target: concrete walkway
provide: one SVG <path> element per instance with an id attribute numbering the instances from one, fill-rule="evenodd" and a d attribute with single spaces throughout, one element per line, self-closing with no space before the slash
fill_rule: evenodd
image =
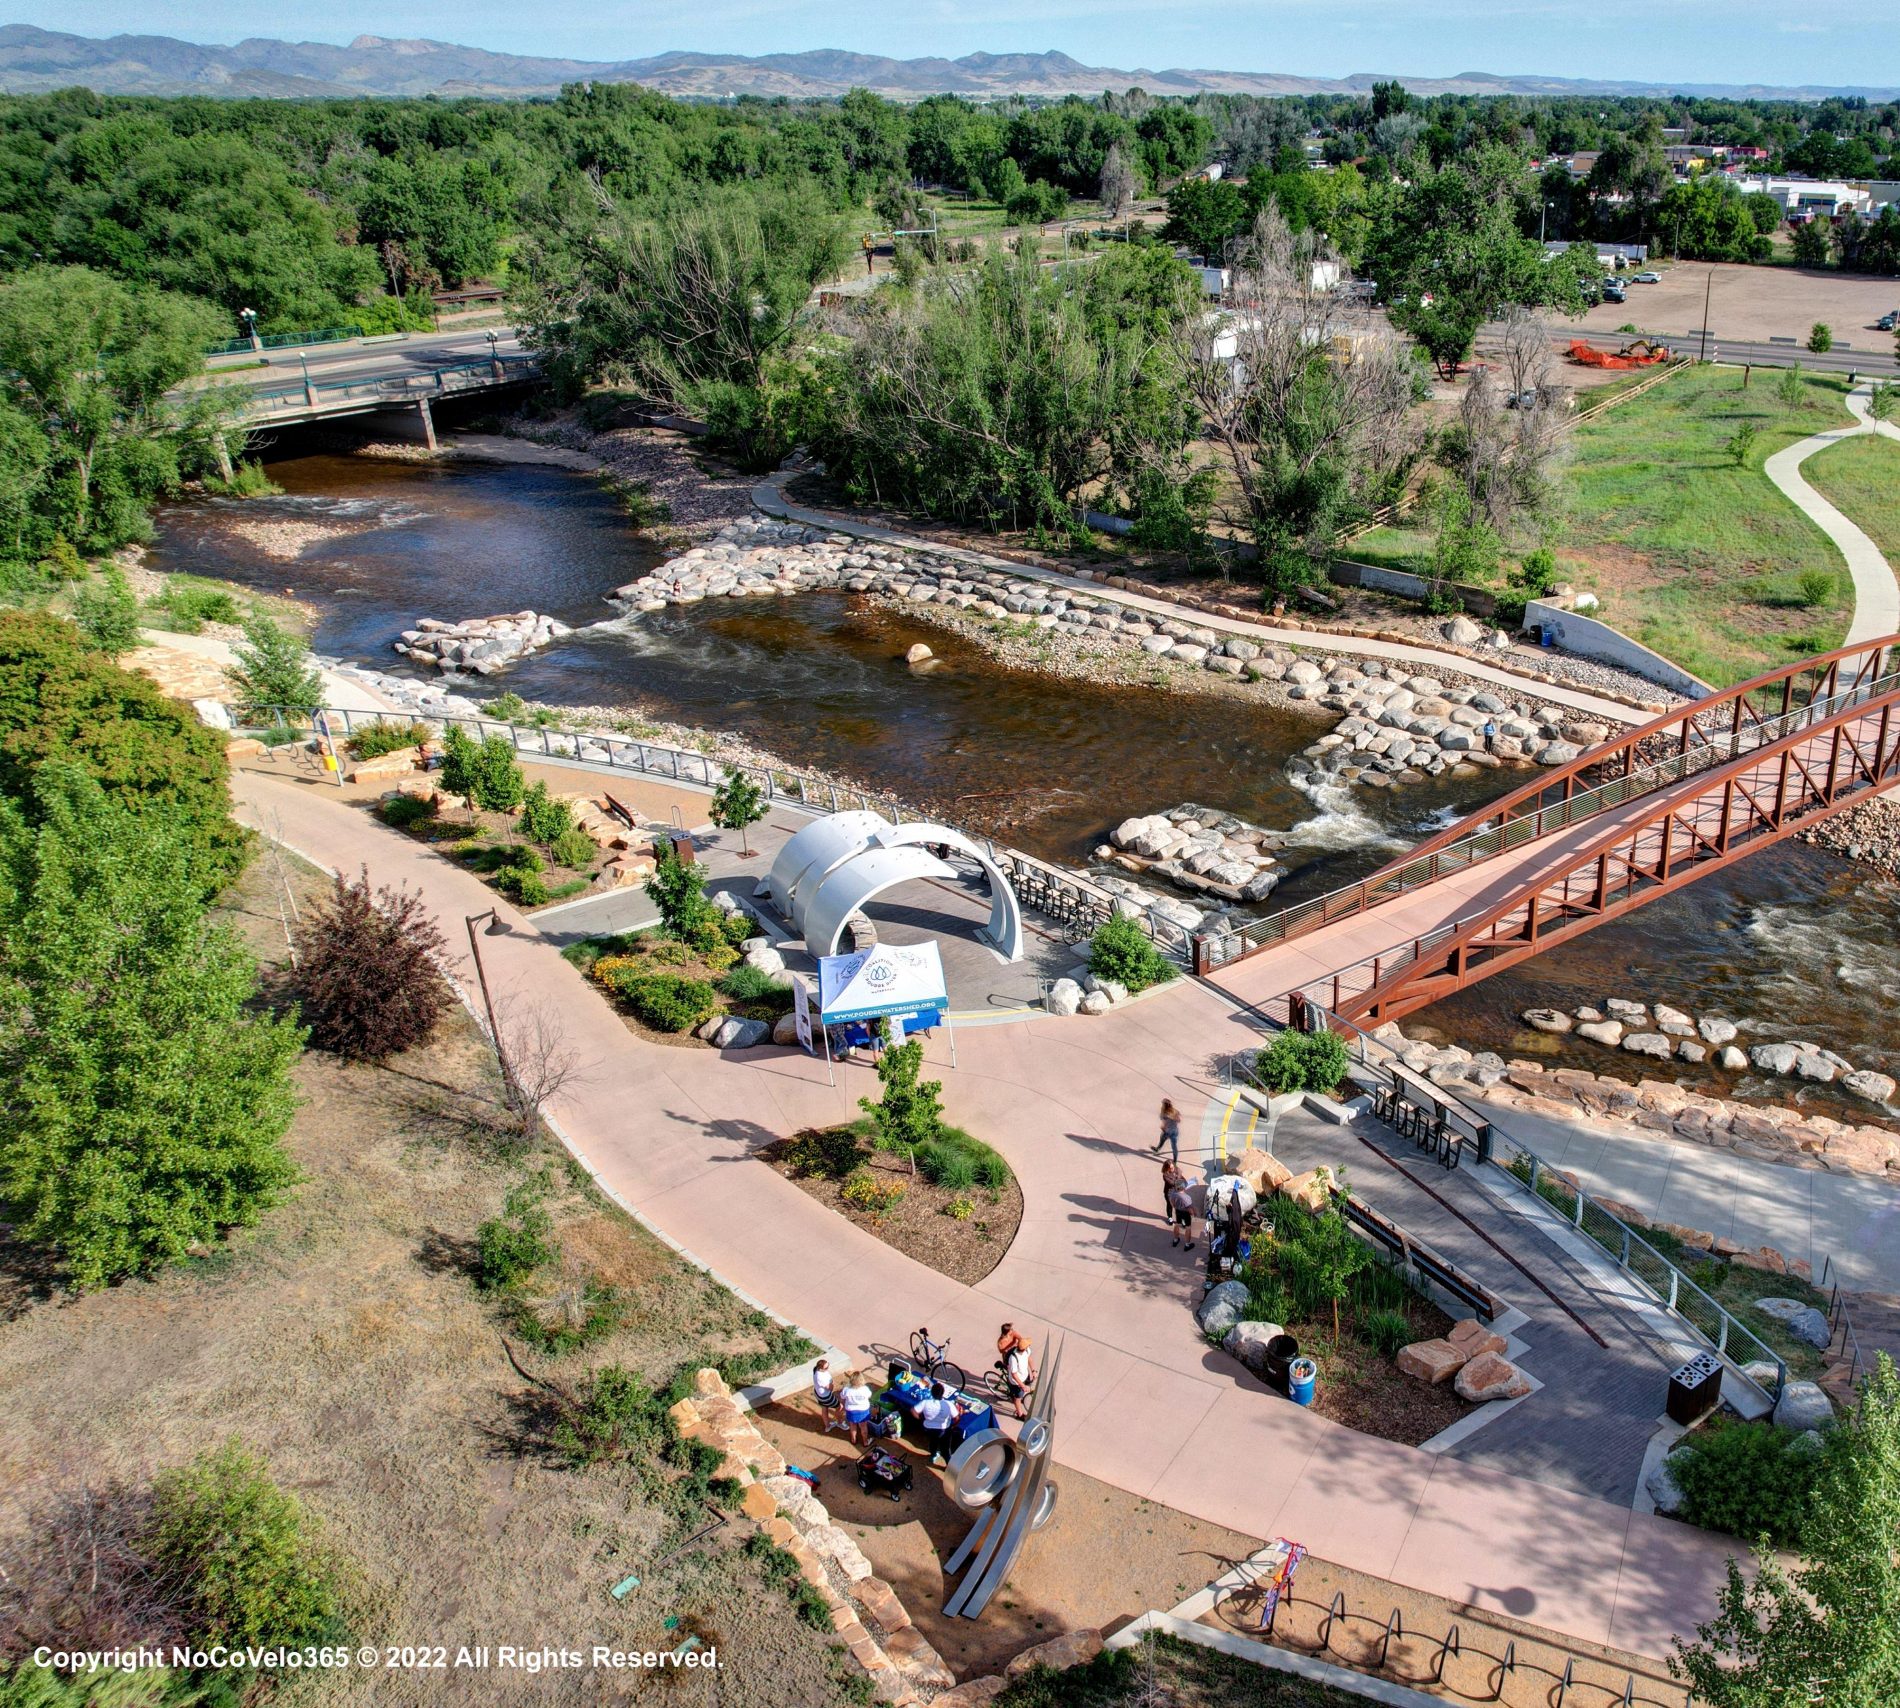
<path id="1" fill-rule="evenodd" d="M 755 506 L 766 514 L 872 541 L 976 564 L 983 568 L 1049 584 L 1177 621 L 1258 642 L 1402 662 L 1421 671 L 1453 672 L 1503 689 L 1514 696 L 1525 695 L 1619 726 L 1634 726 L 1654 715 L 1599 695 L 1531 679 L 1518 673 L 1428 646 L 1271 625 L 1214 615 L 1157 598 L 1067 575 L 1055 570 L 945 544 L 790 502 L 774 477 L 757 485 L 752 495 Z M 1668 699 L 1667 691 L 1656 685 L 1657 700 Z"/>
<path id="2" fill-rule="evenodd" d="M 1182 1105 L 1192 1131 L 1208 1099 L 1228 1094 L 1209 1077 L 1216 1060 L 1259 1042 L 1220 995 L 1192 982 L 1099 1019 L 1043 1019 L 960 1031 L 954 1071 L 940 1039 L 927 1046 L 951 1117 L 1004 1151 L 1024 1191 L 1025 1219 L 998 1267 L 974 1288 L 951 1281 L 846 1223 L 754 1158 L 761 1145 L 803 1126 L 841 1122 L 876 1085 L 870 1069 L 844 1065 L 830 1087 L 823 1063 L 786 1049 L 729 1054 L 649 1045 L 634 1036 L 534 927 L 502 902 L 507 934 L 482 939 L 489 978 L 503 1004 L 530 1002 L 554 1018 L 588 1068 L 550 1111 L 574 1148 L 622 1203 L 731 1283 L 837 1348 L 893 1347 L 926 1323 L 966 1365 L 983 1368 L 1002 1319 L 1024 1326 L 1038 1345 L 1067 1336 L 1056 1450 L 1063 1463 L 1157 1502 L 1264 1538 L 1286 1533 L 1344 1566 L 1585 1639 L 1659 1657 L 1709 1615 L 1730 1545 L 1687 1527 L 1529 1477 L 1373 1439 L 1286 1404 L 1197 1337 L 1188 1310 L 1199 1293 L 1198 1271 L 1161 1242 L 1157 1163 L 1146 1151 L 1163 1095 Z M 458 978 L 469 981 L 457 920 L 497 904 L 492 889 L 324 792 L 248 772 L 233 779 L 241 818 L 272 823 L 291 847 L 329 870 L 368 866 L 378 882 L 413 885 L 446 926 Z"/>
<path id="3" fill-rule="evenodd" d="M 1772 483 L 1823 531 L 1842 553 L 1854 583 L 1856 609 L 1843 644 L 1852 645 L 1900 633 L 1900 586 L 1893 569 L 1872 539 L 1817 491 L 1798 472 L 1808 458 L 1829 447 L 1858 436 L 1875 432 L 1900 441 L 1900 429 L 1890 423 L 1875 423 L 1866 411 L 1872 383 L 1855 388 L 1845 399 L 1857 425 L 1812 435 L 1768 457 L 1763 470 Z"/>

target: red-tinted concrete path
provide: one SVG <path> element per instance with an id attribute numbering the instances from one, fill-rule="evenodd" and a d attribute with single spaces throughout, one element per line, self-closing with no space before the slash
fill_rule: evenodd
<path id="1" fill-rule="evenodd" d="M 1191 1132 L 1211 1086 L 1207 1063 L 1256 1042 L 1217 995 L 1189 984 L 1100 1019 L 1037 1020 L 961 1030 L 955 1071 L 939 1042 L 929 1047 L 952 1116 L 1005 1153 L 1023 1186 L 1026 1219 L 1004 1261 L 976 1288 L 957 1285 L 843 1222 L 753 1157 L 759 1145 L 806 1125 L 840 1121 L 876 1083 L 867 1069 L 842 1068 L 832 1089 L 822 1064 L 782 1049 L 731 1054 L 644 1045 L 533 928 L 502 905 L 511 934 L 482 940 L 497 991 L 550 1005 L 590 1068 L 551 1112 L 572 1143 L 625 1204 L 720 1274 L 826 1342 L 851 1349 L 906 1343 L 910 1329 L 927 1323 L 968 1366 L 984 1367 L 1001 1319 L 1025 1325 L 1038 1345 L 1067 1334 L 1057 1444 L 1061 1462 L 1156 1501 L 1260 1537 L 1289 1534 L 1339 1564 L 1589 1640 L 1659 1657 L 1709 1613 L 1727 1550 L 1719 1540 L 1664 1519 L 1364 1436 L 1285 1403 L 1200 1342 L 1189 1313 L 1198 1273 L 1159 1240 L 1156 1163 L 1144 1152 L 1162 1095 L 1184 1103 Z M 242 773 L 233 784 L 246 819 L 267 815 L 292 847 L 316 863 L 420 888 L 461 957 L 460 916 L 489 908 L 494 893 L 425 849 L 317 790 Z"/>

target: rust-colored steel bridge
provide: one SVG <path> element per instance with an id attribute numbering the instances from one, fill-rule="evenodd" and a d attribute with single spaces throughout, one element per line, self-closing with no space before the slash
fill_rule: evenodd
<path id="1" fill-rule="evenodd" d="M 1585 753 L 1428 839 L 1363 881 L 1231 932 L 1196 938 L 1195 970 L 1275 1020 L 1286 1019 L 1286 998 L 1297 990 L 1344 1019 L 1369 1022 L 1393 1019 L 1681 887 L 1900 781 L 1900 635 L 1802 661 L 1672 711 Z"/>

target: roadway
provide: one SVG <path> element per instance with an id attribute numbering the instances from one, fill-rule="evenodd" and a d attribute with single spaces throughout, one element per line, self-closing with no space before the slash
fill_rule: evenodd
<path id="1" fill-rule="evenodd" d="M 244 351 L 209 359 L 206 373 L 225 384 L 255 392 L 279 391 L 302 384 L 306 370 L 317 388 L 382 380 L 401 380 L 489 357 L 491 350 L 504 357 L 526 353 L 514 329 L 497 328 L 497 341 L 492 347 L 484 329 L 398 335 L 270 350 L 259 355 Z"/>

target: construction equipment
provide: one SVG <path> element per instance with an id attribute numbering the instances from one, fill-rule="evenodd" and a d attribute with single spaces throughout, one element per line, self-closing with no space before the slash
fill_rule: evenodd
<path id="1" fill-rule="evenodd" d="M 1666 346 L 1655 340 L 1639 337 L 1614 352 L 1599 349 L 1580 339 L 1570 342 L 1569 357 L 1581 365 L 1602 369 L 1624 370 L 1657 364 L 1671 360 L 1673 354 Z"/>

